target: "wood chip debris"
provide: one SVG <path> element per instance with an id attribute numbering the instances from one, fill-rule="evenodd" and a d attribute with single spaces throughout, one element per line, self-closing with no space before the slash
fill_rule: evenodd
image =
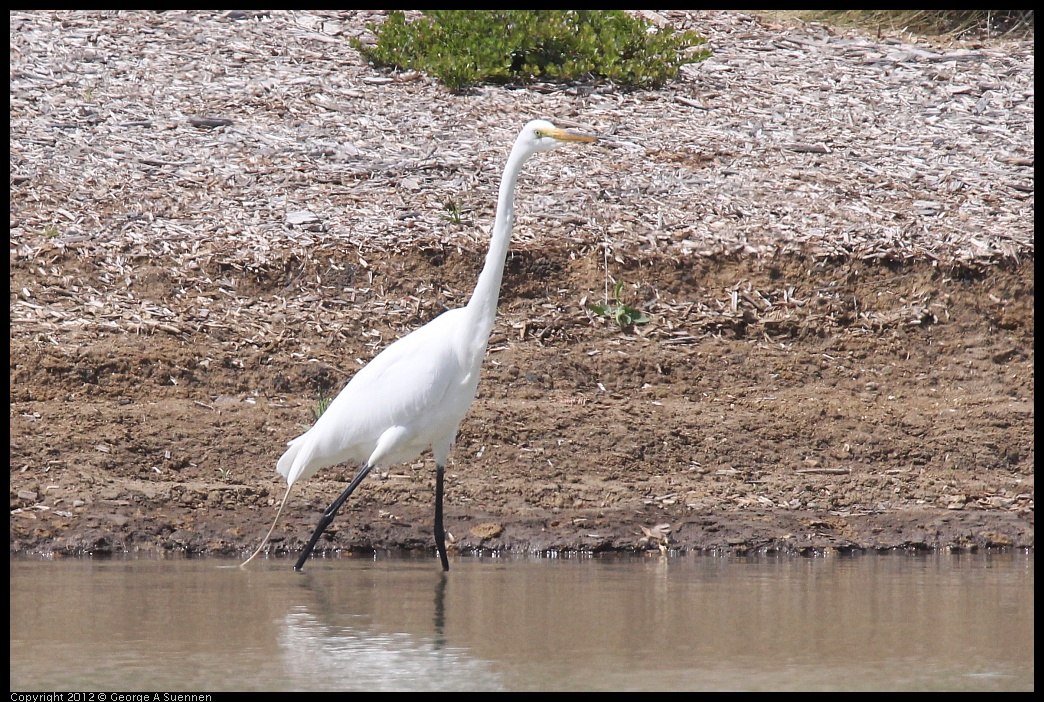
<path id="1" fill-rule="evenodd" d="M 373 36 L 365 25 L 384 21 L 384 11 L 83 11 L 11 11 L 10 120 L 10 256 L 37 268 L 37 286 L 12 292 L 11 325 L 46 340 L 77 333 L 174 334 L 229 331 L 232 345 L 270 343 L 289 334 L 288 316 L 333 332 L 366 327 L 354 302 L 365 299 L 405 325 L 417 315 L 419 302 L 383 299 L 368 283 L 366 259 L 371 251 L 484 251 L 503 163 L 518 127 L 530 118 L 545 117 L 612 137 L 601 149 L 560 149 L 526 165 L 517 206 L 513 248 L 539 250 L 551 243 L 615 260 L 654 255 L 685 261 L 711 256 L 773 257 L 790 253 L 878 261 L 919 259 L 981 266 L 1034 256 L 1034 42 L 1002 41 L 943 47 L 819 26 L 771 26 L 738 11 L 641 11 L 650 17 L 707 36 L 711 59 L 681 68 L 679 80 L 658 91 L 621 91 L 610 85 L 535 85 L 526 90 L 484 85 L 469 96 L 454 95 L 428 75 L 380 71 L 366 64 L 348 39 Z M 923 323 L 945 313 L 945 301 L 910 298 L 892 319 L 866 313 L 840 289 L 801 291 L 798 300 L 784 280 L 778 290 L 711 290 L 706 300 L 685 303 L 689 323 L 653 331 L 662 343 L 687 344 L 699 333 L 753 322 L 772 332 L 803 315 L 855 315 L 869 327 Z M 254 297 L 245 282 L 274 270 L 300 270 L 300 287 L 282 296 Z M 99 289 L 64 275 L 61 261 L 70 255 L 91 262 L 104 286 Z M 571 322 L 560 315 L 530 322 L 531 336 Z"/>

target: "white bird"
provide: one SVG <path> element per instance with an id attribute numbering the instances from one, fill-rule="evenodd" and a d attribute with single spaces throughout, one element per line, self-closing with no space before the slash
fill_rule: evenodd
<path id="1" fill-rule="evenodd" d="M 332 522 L 341 506 L 373 468 L 411 461 L 430 448 L 436 464 L 434 536 L 443 571 L 448 570 L 443 519 L 444 469 L 459 426 L 474 399 L 487 344 L 493 325 L 513 223 L 514 189 L 523 164 L 534 154 L 571 142 L 596 142 L 598 137 L 557 127 L 548 121 L 536 120 L 527 123 L 516 138 L 502 177 L 489 251 L 471 298 L 465 307 L 449 310 L 422 327 L 394 342 L 356 373 L 310 429 L 290 442 L 276 469 L 286 479 L 288 487 L 271 528 L 259 547 L 242 565 L 249 563 L 264 547 L 276 525 L 294 484 L 326 467 L 346 462 L 362 466 L 355 478 L 323 514 L 311 538 L 294 567 L 299 571 L 327 526 Z"/>

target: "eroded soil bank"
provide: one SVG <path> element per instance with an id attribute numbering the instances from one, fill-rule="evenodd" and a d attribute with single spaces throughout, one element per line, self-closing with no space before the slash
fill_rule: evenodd
<path id="1" fill-rule="evenodd" d="M 519 180 L 512 248 L 478 398 L 462 427 L 447 478 L 446 521 L 455 549 L 757 551 L 806 553 L 841 549 L 1033 547 L 1034 499 L 1034 41 L 949 42 L 767 20 L 736 12 L 641 11 L 654 24 L 699 31 L 713 54 L 658 91 L 620 91 L 610 84 L 490 86 L 455 95 L 429 76 L 370 67 L 352 46 L 383 11 L 12 12 L 11 18 L 10 413 L 10 554 L 171 553 L 246 555 L 266 532 L 284 488 L 273 468 L 286 443 L 311 424 L 320 393 L 330 396 L 389 342 L 468 299 L 484 259 L 500 176 L 511 141 L 526 120 L 541 117 L 611 137 L 587 149 L 575 145 L 533 158 Z M 433 465 L 388 466 L 366 480 L 320 546 L 321 551 L 432 550 Z M 274 535 L 271 553 L 296 553 L 355 468 L 342 465 L 296 487 Z M 595 300 L 640 308 L 652 321 L 626 330 L 589 310 Z"/>
<path id="2" fill-rule="evenodd" d="M 458 548 L 523 551 L 669 548 L 729 551 L 1033 546 L 1033 265 L 945 271 L 929 265 L 892 266 L 847 262 L 703 261 L 697 268 L 664 263 L 631 272 L 649 281 L 645 306 L 657 321 L 626 334 L 578 305 L 582 291 L 598 286 L 596 262 L 545 251 L 513 256 L 501 311 L 476 403 L 462 427 L 447 481 L 447 524 Z M 265 532 L 283 487 L 273 469 L 284 443 L 310 424 L 319 388 L 332 395 L 370 348 L 362 335 L 333 340 L 324 328 L 286 325 L 279 344 L 262 346 L 214 333 L 111 334 L 72 347 L 17 336 L 12 339 L 11 552 L 144 552 L 245 553 Z M 430 549 L 434 473 L 431 460 L 372 474 L 335 523 L 323 549 Z M 300 550 L 323 507 L 337 495 L 354 470 L 328 469 L 296 490 L 275 534 L 272 552 Z M 433 264 L 429 255 L 370 262 L 387 280 L 383 298 L 374 296 L 361 314 L 378 323 L 382 303 L 481 262 L 477 255 Z M 258 298 L 293 293 L 296 275 L 273 275 L 251 283 Z M 71 256 L 51 262 L 79 285 L 92 285 L 90 265 Z M 15 290 L 35 274 L 35 264 L 14 263 Z M 774 301 L 773 315 L 758 311 L 758 300 Z M 212 314 L 228 320 L 236 314 L 230 305 Z M 746 301 L 732 312 L 730 289 Z M 140 278 L 146 292 L 157 263 Z M 385 340 L 397 330 L 375 326 Z"/>

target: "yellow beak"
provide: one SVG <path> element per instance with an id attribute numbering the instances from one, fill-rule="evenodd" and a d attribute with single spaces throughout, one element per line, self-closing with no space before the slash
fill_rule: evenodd
<path id="1" fill-rule="evenodd" d="M 550 136 L 560 141 L 567 142 L 583 142 L 587 143 L 599 141 L 599 137 L 574 130 L 568 129 L 556 129 L 550 133 Z"/>

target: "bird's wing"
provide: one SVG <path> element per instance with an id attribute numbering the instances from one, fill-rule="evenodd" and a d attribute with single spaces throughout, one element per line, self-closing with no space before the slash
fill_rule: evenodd
<path id="1" fill-rule="evenodd" d="M 293 441 L 277 468 L 291 482 L 311 475 L 320 468 L 348 461 L 359 464 L 369 461 L 381 437 L 392 428 L 401 427 L 402 439 L 383 456 L 390 463 L 413 458 L 435 442 L 450 441 L 474 396 L 479 371 L 461 350 L 456 333 L 463 310 L 450 310 L 419 329 L 393 343 L 356 373 L 311 429 Z"/>
<path id="2" fill-rule="evenodd" d="M 453 336 L 453 318 L 458 310 L 451 310 L 419 329 L 393 343 L 356 374 L 335 401 L 356 406 L 377 424 L 384 427 L 396 424 L 413 424 L 437 409 L 439 404 L 466 373 Z"/>

